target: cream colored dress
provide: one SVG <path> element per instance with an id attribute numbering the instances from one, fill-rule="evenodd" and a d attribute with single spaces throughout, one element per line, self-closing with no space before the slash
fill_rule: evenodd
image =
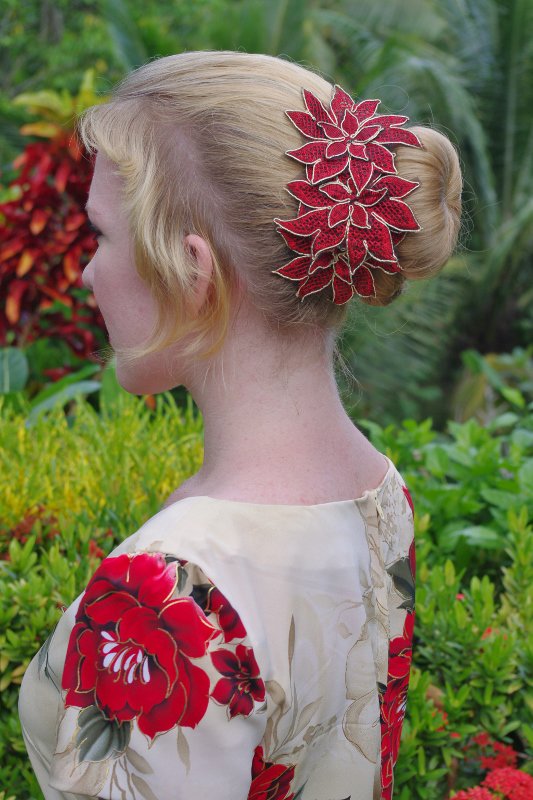
<path id="1" fill-rule="evenodd" d="M 381 485 L 357 499 L 306 506 L 256 504 L 197 496 L 180 500 L 158 512 L 103 560 L 83 593 L 72 603 L 26 671 L 20 692 L 19 709 L 27 751 L 46 800 L 96 798 L 119 800 L 391 800 L 409 679 L 414 618 L 415 553 L 412 501 L 399 473 L 391 461 Z"/>

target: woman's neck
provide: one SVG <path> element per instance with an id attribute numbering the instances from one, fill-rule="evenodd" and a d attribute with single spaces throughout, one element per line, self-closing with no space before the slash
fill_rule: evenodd
<path id="1" fill-rule="evenodd" d="M 187 483 L 186 494 L 230 495 L 257 498 L 261 492 L 270 497 L 295 497 L 298 504 L 349 498 L 356 489 L 358 466 L 361 473 L 361 459 L 366 457 L 370 471 L 366 473 L 372 487 L 383 475 L 383 459 L 351 421 L 342 405 L 334 374 L 331 340 L 301 336 L 288 353 L 273 347 L 272 340 L 256 331 L 256 335 L 240 333 L 228 338 L 220 355 L 205 373 L 189 380 L 187 386 L 202 413 L 204 422 L 204 461 L 200 470 Z M 325 500 L 313 499 L 320 495 L 326 496 Z M 272 499 L 269 502 L 293 502 Z"/>

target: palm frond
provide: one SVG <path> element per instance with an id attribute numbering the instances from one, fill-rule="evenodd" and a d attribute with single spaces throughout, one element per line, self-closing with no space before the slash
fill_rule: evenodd
<path id="1" fill-rule="evenodd" d="M 101 0 L 101 13 L 103 18 L 107 23 L 109 31 L 115 45 L 117 55 L 122 61 L 126 70 L 131 70 L 141 65 L 147 61 L 150 55 L 142 41 L 138 29 L 124 0 Z"/>
<path id="2" fill-rule="evenodd" d="M 353 393 L 353 385 L 342 375 L 338 376 L 345 405 L 356 417 L 362 410 L 371 409 L 372 418 L 381 418 L 384 424 L 405 416 L 433 416 L 434 420 L 445 419 L 447 399 L 443 389 L 450 367 L 454 365 L 462 334 L 458 326 L 465 305 L 470 303 L 469 285 L 471 278 L 465 259 L 451 259 L 444 271 L 430 281 L 409 284 L 408 292 L 385 309 L 360 305 L 351 314 L 346 333 L 340 344 L 341 353 L 360 385 L 361 398 Z"/>
<path id="3" fill-rule="evenodd" d="M 486 240 L 489 240 L 489 231 L 496 226 L 498 217 L 498 203 L 487 135 L 478 115 L 475 105 L 475 99 L 463 85 L 460 80 L 442 61 L 413 55 L 408 56 L 400 68 L 404 85 L 413 87 L 412 91 L 415 101 L 420 109 L 426 104 L 426 109 L 438 108 L 439 113 L 438 120 L 440 125 L 444 126 L 453 138 L 457 137 L 463 144 L 462 159 L 466 174 L 472 173 L 472 181 L 476 188 L 480 206 L 481 218 L 477 221 L 486 230 Z M 471 159 L 472 168 L 468 167 Z"/>

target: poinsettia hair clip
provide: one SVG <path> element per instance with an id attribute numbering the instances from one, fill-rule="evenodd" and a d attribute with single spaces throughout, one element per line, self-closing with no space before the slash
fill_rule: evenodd
<path id="1" fill-rule="evenodd" d="M 302 299 L 331 285 L 335 304 L 344 304 L 355 294 L 364 297 L 376 296 L 373 273 L 377 268 L 389 273 L 402 272 L 394 249 L 407 233 L 422 230 L 404 198 L 420 185 L 398 176 L 391 147 L 399 144 L 422 148 L 420 140 L 413 132 L 402 127 L 408 120 L 407 116 L 375 114 L 380 101 L 376 99 L 356 102 L 337 84 L 328 110 L 311 91 L 303 90 L 306 111 L 286 111 L 287 116 L 308 141 L 298 149 L 286 151 L 286 155 L 305 165 L 305 179 L 292 181 L 286 186 L 289 193 L 300 202 L 297 217 L 288 220 L 274 219 L 278 231 L 295 255 L 291 261 L 273 272 L 298 283 L 297 296 Z"/>

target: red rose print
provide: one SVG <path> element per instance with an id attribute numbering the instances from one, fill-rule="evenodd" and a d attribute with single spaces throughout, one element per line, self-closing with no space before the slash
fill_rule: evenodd
<path id="1" fill-rule="evenodd" d="M 205 655 L 210 640 L 220 634 L 191 597 L 171 598 L 176 586 L 177 561 L 166 564 L 163 554 L 126 554 L 105 559 L 89 582 L 76 614 L 76 623 L 70 635 L 61 687 L 67 691 L 65 704 L 82 708 L 95 704 L 108 719 L 120 722 L 136 718 L 140 730 L 152 739 L 177 725 L 195 727 L 206 713 L 210 686 L 208 675 L 189 660 Z"/>
<path id="2" fill-rule="evenodd" d="M 291 783 L 294 777 L 295 766 L 290 766 L 263 761 L 263 749 L 259 744 L 255 749 L 252 767 L 252 781 L 247 800 L 293 800 L 295 794 L 291 792 Z"/>
<path id="3" fill-rule="evenodd" d="M 229 704 L 229 712 L 231 719 L 237 715 L 247 716 L 252 712 L 254 700 L 262 702 L 265 698 L 265 686 L 263 681 L 260 677 L 259 669 L 252 649 L 238 643 L 235 653 L 224 649 L 211 653 L 211 658 L 216 669 L 225 677 L 218 681 L 211 695 L 217 702 L 225 705 Z"/>

